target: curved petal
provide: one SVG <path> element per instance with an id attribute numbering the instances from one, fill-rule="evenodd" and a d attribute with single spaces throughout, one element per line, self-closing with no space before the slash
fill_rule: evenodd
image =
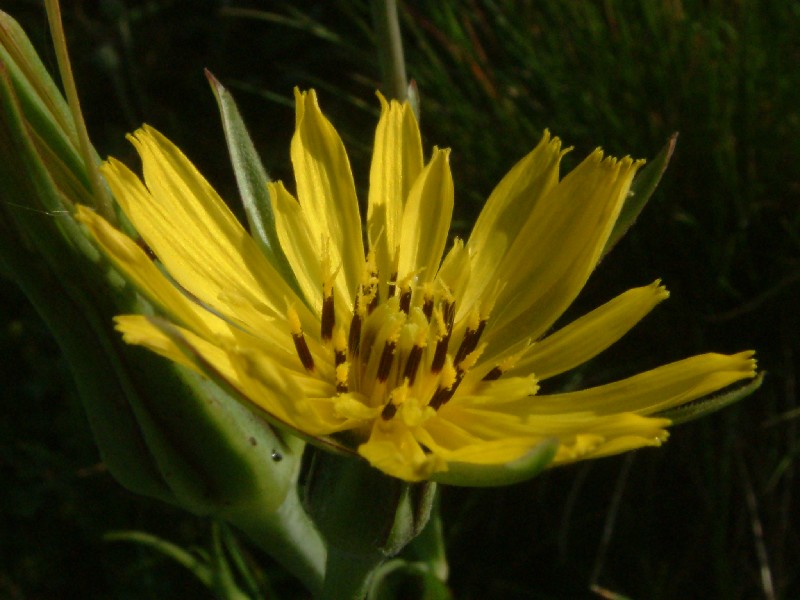
<path id="1" fill-rule="evenodd" d="M 272 316 L 282 313 L 286 298 L 297 297 L 269 263 L 217 194 L 177 147 L 152 128 L 146 126 L 130 138 L 142 158 L 144 177 L 148 188 L 129 170 L 116 160 L 111 160 L 101 168 L 115 197 L 138 232 L 152 249 L 176 281 L 201 301 L 232 320 L 238 320 L 239 312 L 230 308 L 222 296 L 233 293 Z"/>
<path id="2" fill-rule="evenodd" d="M 596 264 L 626 196 L 633 177 L 640 163 L 627 158 L 619 160 L 606 158 L 598 149 L 569 174 L 538 203 L 496 273 L 496 278 L 506 284 L 498 298 L 496 315 L 489 321 L 484 338 L 489 344 L 487 357 L 501 347 L 525 337 L 538 338 L 569 306 L 582 288 Z"/>
<path id="3" fill-rule="evenodd" d="M 412 186 L 423 169 L 423 159 L 420 133 L 413 111 L 408 103 L 388 102 L 379 94 L 381 106 L 381 117 L 376 130 L 370 174 L 367 221 L 367 230 L 370 249 L 375 252 L 377 265 L 382 282 L 391 277 L 396 266 L 396 255 L 400 240 L 401 223 L 405 204 Z"/>
<path id="4" fill-rule="evenodd" d="M 510 373 L 533 373 L 541 380 L 560 374 L 580 365 L 597 355 L 617 341 L 652 310 L 657 304 L 669 296 L 667 290 L 657 281 L 650 285 L 629 290 L 536 343 L 517 364 Z"/>
<path id="5" fill-rule="evenodd" d="M 524 415 L 523 403 L 518 403 L 519 414 L 503 412 L 508 406 L 490 410 L 468 407 L 453 407 L 445 417 L 430 420 L 425 427 L 432 439 L 423 441 L 447 460 L 457 460 L 460 451 L 468 454 L 484 440 L 500 445 L 506 440 L 516 440 L 507 447 L 517 448 L 521 457 L 526 440 L 528 449 L 552 439 L 558 440 L 559 445 L 554 464 L 562 463 L 595 456 L 603 456 L 646 446 L 658 445 L 669 436 L 665 429 L 670 423 L 668 419 L 641 416 L 633 413 L 619 413 L 607 415 L 598 415 L 589 411 L 541 415 Z M 510 455 L 507 460 L 515 460 Z"/>
<path id="6" fill-rule="evenodd" d="M 293 271 L 303 294 L 319 320 L 322 310 L 323 283 L 331 277 L 336 266 L 331 263 L 329 239 L 321 240 L 314 237 L 312 222 L 314 217 L 309 215 L 297 201 L 285 188 L 282 182 L 268 183 L 279 241 Z M 336 277 L 333 282 L 334 304 L 339 319 L 343 319 L 353 309 L 353 300 L 348 294 L 343 277 Z M 329 272 L 323 272 L 324 266 Z"/>
<path id="7" fill-rule="evenodd" d="M 609 415 L 622 412 L 632 412 L 643 415 L 653 414 L 700 398 L 738 381 L 755 377 L 756 364 L 751 351 L 730 355 L 710 353 L 692 357 L 653 369 L 626 379 L 601 386 L 578 391 L 534 397 L 528 408 L 530 415 L 554 415 L 566 412 L 590 412 L 600 415 Z"/>
<path id="8" fill-rule="evenodd" d="M 349 162 L 344 146 L 337 132 L 320 110 L 315 91 L 301 92 L 295 88 L 296 112 L 296 130 L 291 143 L 291 158 L 296 179 L 298 199 L 304 211 L 316 218 L 307 220 L 314 240 L 331 239 L 330 258 L 334 269 L 341 267 L 338 277 L 344 280 L 348 298 L 355 298 L 363 270 L 365 256 L 362 239 L 361 222 L 354 184 Z"/>
<path id="9" fill-rule="evenodd" d="M 358 453 L 370 462 L 372 466 L 392 476 L 411 482 L 428 479 L 432 473 L 446 469 L 445 462 L 434 454 L 426 454 L 410 430 L 403 425 L 391 421 L 387 422 L 377 418 L 374 422 L 368 441 L 358 447 Z"/>
<path id="10" fill-rule="evenodd" d="M 219 344 L 202 338 L 189 331 L 157 318 L 135 315 L 116 317 L 117 329 L 122 332 L 126 342 L 143 346 L 167 358 L 192 369 L 231 389 L 259 407 L 274 421 L 290 428 L 302 435 L 323 435 L 337 430 L 342 419 L 334 417 L 329 401 L 306 397 L 302 379 L 290 370 L 283 368 L 266 353 L 246 348 L 229 348 L 227 340 L 219 340 Z M 329 386 L 331 393 L 335 392 L 334 386 Z"/>
<path id="11" fill-rule="evenodd" d="M 535 149 L 515 164 L 491 193 L 477 220 L 469 237 L 467 249 L 472 258 L 472 278 L 459 303 L 459 315 L 468 311 L 486 288 L 490 287 L 502 261 L 532 215 L 539 202 L 558 182 L 559 163 L 562 156 L 561 141 L 557 138 L 551 138 L 547 130 Z"/>
<path id="12" fill-rule="evenodd" d="M 417 285 L 433 280 L 441 261 L 448 234 L 454 201 L 454 187 L 448 159 L 450 150 L 435 149 L 431 160 L 417 179 L 410 191 L 403 215 L 400 237 L 400 248 L 398 264 L 398 275 L 400 279 L 412 273 L 419 272 Z"/>
<path id="13" fill-rule="evenodd" d="M 95 241 L 114 265 L 140 292 L 175 319 L 201 335 L 227 331 L 228 327 L 222 320 L 190 300 L 169 281 L 139 246 L 129 237 L 117 230 L 101 217 L 89 209 L 81 205 L 77 205 L 75 218 L 87 227 Z"/>

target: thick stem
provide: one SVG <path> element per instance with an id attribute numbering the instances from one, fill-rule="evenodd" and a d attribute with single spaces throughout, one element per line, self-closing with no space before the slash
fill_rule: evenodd
<path id="1" fill-rule="evenodd" d="M 330 548 L 327 560 L 325 581 L 319 600 L 361 600 L 365 597 L 371 575 L 381 564 L 385 560 L 385 556 L 377 550 L 373 553 L 365 554 L 352 553 Z"/>
<path id="2" fill-rule="evenodd" d="M 300 503 L 296 488 L 292 487 L 280 508 L 276 511 L 267 513 L 256 506 L 250 511 L 238 510 L 234 513 L 223 514 L 225 520 L 234 525 L 302 582 L 316 596 L 322 589 L 325 576 L 326 550 L 323 540 Z"/>

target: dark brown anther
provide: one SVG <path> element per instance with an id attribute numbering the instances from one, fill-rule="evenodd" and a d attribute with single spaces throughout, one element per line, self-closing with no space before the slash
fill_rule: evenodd
<path id="1" fill-rule="evenodd" d="M 421 361 L 424 348 L 424 346 L 414 345 L 409 354 L 405 365 L 403 377 L 408 380 L 408 385 L 410 386 L 414 384 L 415 379 Z"/>
<path id="2" fill-rule="evenodd" d="M 444 300 L 442 310 L 443 318 L 448 330 L 448 332 L 452 332 L 456 310 L 455 312 L 455 302 L 445 301 Z"/>
<path id="3" fill-rule="evenodd" d="M 433 297 L 426 297 L 423 302 L 422 311 L 429 323 L 433 312 L 434 305 Z"/>
<path id="4" fill-rule="evenodd" d="M 477 329 L 467 329 L 454 359 L 454 364 L 457 365 L 461 363 L 468 354 L 475 350 L 477 346 L 486 324 L 485 319 L 479 322 Z"/>
<path id="5" fill-rule="evenodd" d="M 388 378 L 391 370 L 395 350 L 397 342 L 388 340 L 387 341 L 384 346 L 379 362 L 376 376 L 378 381 L 381 383 L 385 382 Z"/>
<path id="6" fill-rule="evenodd" d="M 340 394 L 348 392 L 348 386 L 346 382 L 337 382 L 336 389 L 337 393 Z"/>
<path id="7" fill-rule="evenodd" d="M 399 307 L 401 311 L 407 315 L 409 314 L 412 292 L 410 287 L 406 290 L 402 290 L 400 294 Z"/>
<path id="8" fill-rule="evenodd" d="M 396 284 L 397 274 L 395 271 L 391 276 L 388 282 L 387 298 L 390 298 L 394 296 L 396 289 Z"/>
<path id="9" fill-rule="evenodd" d="M 314 362 L 313 357 L 309 349 L 304 336 L 302 332 L 296 334 L 292 334 L 292 338 L 298 355 L 304 368 L 308 371 L 314 371 Z"/>
<path id="10" fill-rule="evenodd" d="M 335 315 L 333 290 L 329 295 L 323 297 L 322 313 L 321 318 L 321 337 L 323 341 L 329 341 L 332 339 L 333 331 L 335 324 Z"/>
<path id="11" fill-rule="evenodd" d="M 436 391 L 429 402 L 429 406 L 435 410 L 438 410 L 452 395 L 448 389 L 439 387 Z"/>
<path id="12" fill-rule="evenodd" d="M 491 381 L 499 379 L 503 374 L 502 370 L 499 366 L 495 366 L 486 376 L 483 377 L 482 381 Z"/>
<path id="13" fill-rule="evenodd" d="M 336 350 L 334 353 L 334 362 L 336 367 L 346 362 L 347 357 L 345 351 Z"/>
<path id="14" fill-rule="evenodd" d="M 387 421 L 392 419 L 396 415 L 397 411 L 397 407 L 389 401 L 384 407 L 381 413 L 382 419 Z"/>
<path id="15" fill-rule="evenodd" d="M 430 403 L 429 404 L 436 410 L 437 410 L 451 399 L 455 393 L 465 374 L 465 371 L 458 369 L 456 375 L 456 381 L 448 388 L 439 388 L 435 393 Z M 434 407 L 434 400 L 436 404 Z"/>
<path id="16" fill-rule="evenodd" d="M 149 245 L 145 242 L 143 238 L 137 237 L 135 241 L 138 246 L 144 251 L 148 258 L 152 261 L 157 261 L 158 257 Z"/>
<path id="17" fill-rule="evenodd" d="M 358 356 L 360 348 L 361 330 L 362 321 L 360 316 L 357 311 L 357 307 L 356 307 L 351 321 L 348 339 L 348 348 L 351 356 Z"/>
<path id="18" fill-rule="evenodd" d="M 434 355 L 430 369 L 433 374 L 439 373 L 442 369 L 445 363 L 450 337 L 450 332 L 438 340 L 435 348 Z"/>

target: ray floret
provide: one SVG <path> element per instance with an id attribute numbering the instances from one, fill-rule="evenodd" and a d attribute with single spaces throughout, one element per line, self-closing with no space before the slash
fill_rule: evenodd
<path id="1" fill-rule="evenodd" d="M 600 259 L 642 161 L 607 157 L 598 149 L 565 176 L 560 177 L 561 141 L 546 132 L 535 149 L 511 169 L 491 194 L 467 241 L 456 240 L 445 254 L 455 196 L 447 149 L 435 148 L 425 161 L 417 122 L 409 105 L 382 99 L 370 172 L 366 224 L 362 220 L 348 158 L 339 134 L 319 109 L 316 93 L 296 91 L 296 130 L 291 144 L 296 196 L 280 182 L 268 183 L 278 241 L 296 280 L 287 282 L 183 153 L 155 129 L 145 126 L 129 137 L 142 159 L 142 179 L 113 158 L 103 165 L 103 173 L 118 203 L 145 244 L 139 244 L 84 207 L 76 214 L 114 265 L 161 310 L 161 316 L 123 315 L 116 319 L 123 338 L 206 375 L 262 410 L 267 419 L 325 448 L 356 454 L 390 475 L 408 481 L 431 479 L 470 485 L 497 485 L 520 480 L 532 469 L 659 445 L 668 438 L 669 411 L 756 375 L 753 353 L 699 355 L 598 387 L 563 393 L 539 394 L 540 382 L 579 366 L 615 343 L 669 294 L 659 281 L 628 290 L 559 330 L 550 331 L 581 290 Z"/>

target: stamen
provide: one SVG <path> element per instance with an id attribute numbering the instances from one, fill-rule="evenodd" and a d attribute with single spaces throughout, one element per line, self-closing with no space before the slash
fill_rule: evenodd
<path id="1" fill-rule="evenodd" d="M 362 285 L 362 292 L 366 301 L 366 309 L 367 315 L 371 314 L 378 304 L 380 299 L 379 295 L 378 276 L 375 255 L 374 251 L 370 250 L 366 258 L 364 277 Z"/>
<path id="2" fill-rule="evenodd" d="M 379 383 L 383 383 L 388 379 L 391 369 L 396 346 L 396 339 L 387 339 L 382 352 L 379 362 L 376 377 Z"/>
<path id="3" fill-rule="evenodd" d="M 336 367 L 337 367 L 345 362 L 347 357 L 347 341 L 344 328 L 340 327 L 337 331 L 334 341 L 334 362 Z"/>
<path id="4" fill-rule="evenodd" d="M 448 325 L 444 315 L 442 309 L 436 308 L 433 314 L 433 319 L 438 330 L 436 334 L 437 343 L 434 352 L 434 356 L 430 368 L 431 372 L 435 374 L 440 372 L 444 366 L 451 334 L 452 328 Z"/>
<path id="5" fill-rule="evenodd" d="M 530 346 L 528 344 L 523 350 L 505 358 L 495 367 L 484 376 L 483 381 L 490 381 L 499 379 L 502 375 L 514 367 L 519 358 Z"/>
<path id="6" fill-rule="evenodd" d="M 339 394 L 348 392 L 349 370 L 349 363 L 346 361 L 336 366 L 336 390 Z"/>
<path id="7" fill-rule="evenodd" d="M 405 365 L 403 377 L 408 380 L 408 385 L 413 385 L 421 362 L 424 346 L 415 344 L 412 348 L 409 354 Z"/>
<path id="8" fill-rule="evenodd" d="M 503 374 L 503 370 L 498 366 L 496 366 L 485 375 L 482 380 L 485 381 L 491 381 L 499 379 Z"/>
<path id="9" fill-rule="evenodd" d="M 477 311 L 473 311 L 470 315 L 470 320 L 461 343 L 455 356 L 454 363 L 458 366 L 464 359 L 464 358 L 476 348 L 486 324 L 486 320 L 478 320 L 479 318 Z"/>
<path id="10" fill-rule="evenodd" d="M 363 319 L 363 296 L 361 292 L 357 292 L 354 302 L 353 314 L 350 325 L 347 345 L 350 357 L 358 357 L 360 350 L 361 335 Z"/>
<path id="11" fill-rule="evenodd" d="M 387 298 L 393 297 L 395 293 L 396 287 L 397 272 L 395 271 L 391 276 L 388 282 Z"/>
<path id="12" fill-rule="evenodd" d="M 292 337 L 297 354 L 304 368 L 308 371 L 314 371 L 314 360 L 306 341 L 303 333 L 298 313 L 294 307 L 290 306 L 287 311 L 287 320 L 290 326 Z"/>
<path id="13" fill-rule="evenodd" d="M 423 292 L 423 300 L 422 311 L 426 318 L 430 321 L 434 308 L 434 296 L 429 286 L 425 286 Z"/>
<path id="14" fill-rule="evenodd" d="M 397 411 L 397 407 L 389 401 L 384 407 L 381 413 L 382 419 L 387 421 L 392 419 L 396 415 Z"/>
<path id="15" fill-rule="evenodd" d="M 407 315 L 409 314 L 410 306 L 411 303 L 412 291 L 410 286 L 406 288 L 401 288 L 400 298 L 399 303 L 399 307 L 401 311 Z"/>
<path id="16" fill-rule="evenodd" d="M 326 342 L 331 340 L 335 323 L 334 296 L 332 286 L 329 282 L 323 283 L 323 300 L 321 320 L 321 339 Z"/>
<path id="17" fill-rule="evenodd" d="M 368 300 L 367 307 L 367 313 L 368 315 L 372 313 L 378 305 L 379 301 L 379 291 L 377 283 L 373 283 L 365 294 L 365 296 Z"/>
<path id="18" fill-rule="evenodd" d="M 444 366 L 441 371 L 439 386 L 428 404 L 436 411 L 451 398 L 459 381 L 458 373 L 448 357 Z"/>
<path id="19" fill-rule="evenodd" d="M 429 406 L 435 410 L 438 410 L 447 399 L 449 399 L 448 394 L 448 389 L 439 387 L 436 391 L 429 402 Z"/>

